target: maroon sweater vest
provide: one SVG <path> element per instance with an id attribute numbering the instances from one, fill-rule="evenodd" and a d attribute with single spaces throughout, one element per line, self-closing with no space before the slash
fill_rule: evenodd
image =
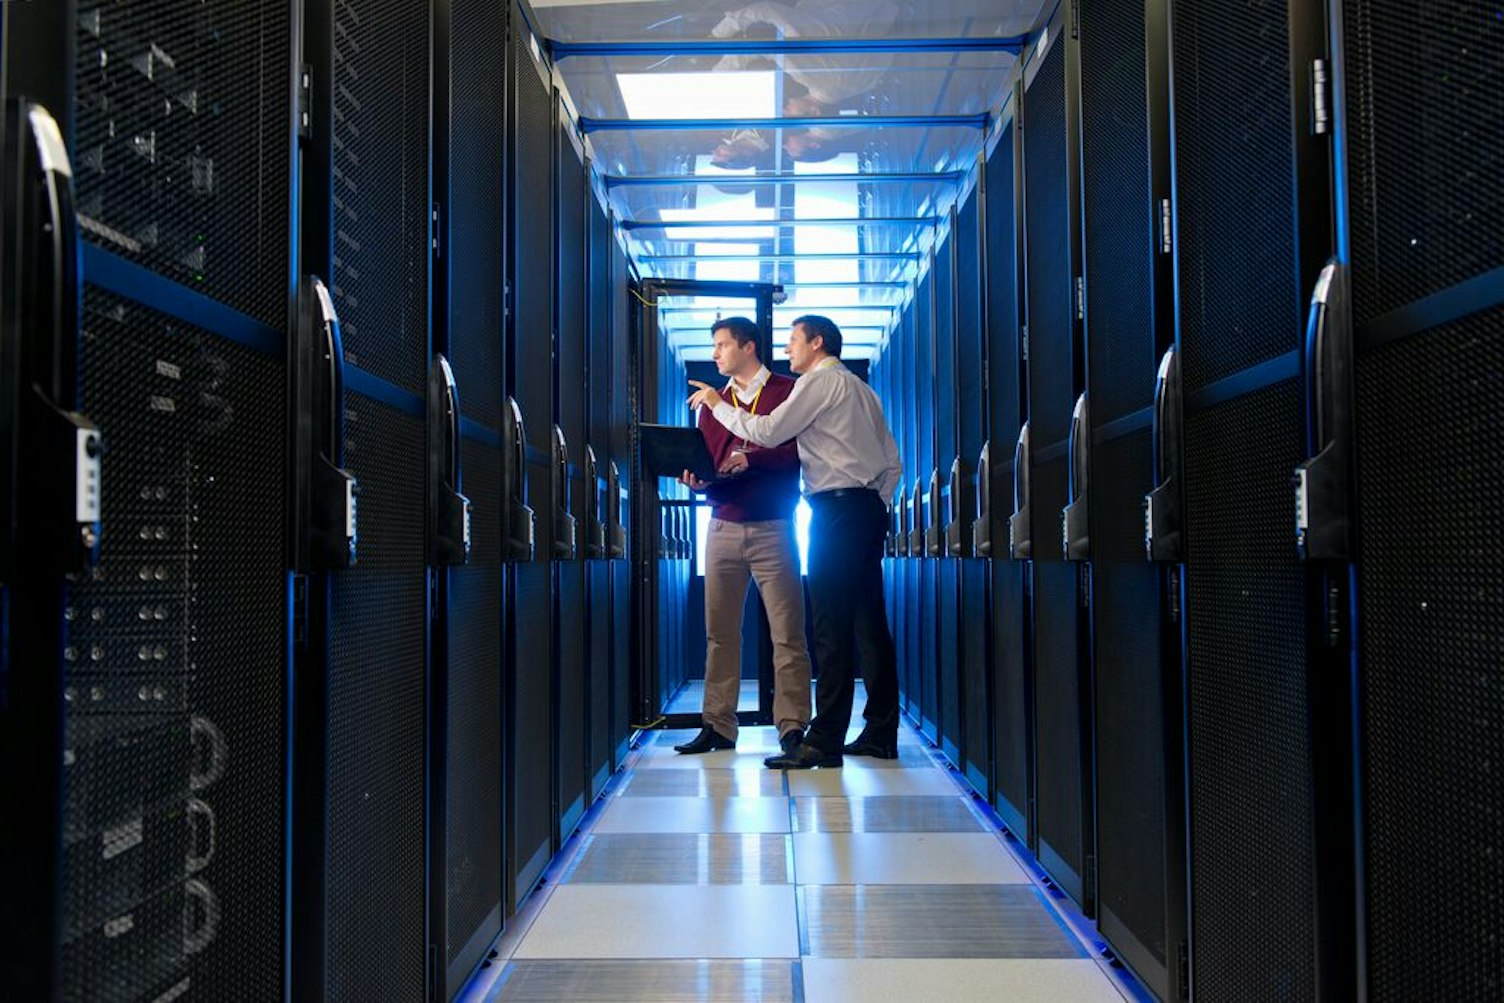
<path id="1" fill-rule="evenodd" d="M 766 521 L 792 518 L 799 495 L 799 461 L 795 439 L 775 447 L 759 447 L 734 436 L 714 418 L 708 409 L 701 409 L 697 423 L 717 468 L 739 446 L 748 457 L 749 468 L 737 477 L 709 486 L 704 493 L 711 504 L 714 518 L 732 522 Z M 767 414 L 785 401 L 794 388 L 795 380 L 773 372 L 755 402 L 757 415 Z M 740 410 L 749 410 L 748 402 L 735 401 Z M 732 396 L 722 394 L 730 403 Z"/>

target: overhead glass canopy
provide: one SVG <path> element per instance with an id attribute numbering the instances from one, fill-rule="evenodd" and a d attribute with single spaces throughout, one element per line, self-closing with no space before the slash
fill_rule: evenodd
<path id="1" fill-rule="evenodd" d="M 990 118 L 1003 103 L 1024 45 L 1055 7 L 1051 0 L 705 0 L 532 0 L 534 25 L 559 70 L 614 214 L 640 275 L 689 279 L 770 282 L 785 284 L 789 299 L 775 313 L 775 346 L 780 352 L 790 321 L 801 313 L 825 313 L 841 326 L 852 355 L 869 355 L 879 345 L 984 146 Z M 660 329 L 684 358 L 709 358 L 711 325 L 725 304 L 679 302 L 660 316 Z"/>

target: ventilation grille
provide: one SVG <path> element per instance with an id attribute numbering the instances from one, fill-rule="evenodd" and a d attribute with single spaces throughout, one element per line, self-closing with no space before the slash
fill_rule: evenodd
<path id="1" fill-rule="evenodd" d="M 457 0 L 453 5 L 451 53 L 451 138 L 449 234 L 450 314 L 450 346 L 466 416 L 496 431 L 501 427 L 503 355 L 506 210 L 505 199 L 505 152 L 507 119 L 504 64 L 507 23 L 507 6 L 485 0 Z"/>
<path id="2" fill-rule="evenodd" d="M 1091 372 L 1091 418 L 1098 427 L 1152 404 L 1157 361 L 1152 297 L 1153 269 L 1157 254 L 1155 216 L 1149 182 L 1144 3 L 1140 0 L 1117 0 L 1086 7 L 1082 12 L 1082 127 L 1089 368 Z"/>
<path id="3" fill-rule="evenodd" d="M 357 395 L 348 397 L 346 413 L 346 463 L 360 483 L 360 563 L 333 577 L 328 710 L 327 999 L 354 1002 L 383 998 L 421 999 L 425 985 L 425 676 L 427 653 L 427 595 L 424 476 L 426 447 L 424 422 Z"/>
<path id="4" fill-rule="evenodd" d="M 1078 880 L 1084 875 L 1082 802 L 1084 777 L 1081 750 L 1081 708 L 1088 695 L 1081 689 L 1078 636 L 1079 596 L 1077 564 L 1060 562 L 1035 562 L 1035 661 L 1039 836 L 1068 864 Z"/>
<path id="5" fill-rule="evenodd" d="M 552 374 L 554 274 L 553 179 L 554 108 L 553 97 L 538 75 L 525 30 L 513 34 L 513 67 L 516 105 L 514 178 L 516 231 L 513 264 L 516 276 L 513 338 L 515 367 L 511 375 L 516 397 L 523 411 L 532 445 L 549 452 L 549 428 L 552 421 Z M 549 521 L 537 501 L 531 503 L 540 513 L 540 528 Z"/>
<path id="6" fill-rule="evenodd" d="M 1504 264 L 1504 64 L 1504 23 L 1495 4 L 1348 0 L 1344 2 L 1348 83 L 1347 115 L 1355 312 L 1358 324 Z"/>
<path id="7" fill-rule="evenodd" d="M 291 5 L 263 0 L 211 0 L 204 2 L 95 3 L 79 3 L 75 71 L 77 106 L 73 159 L 80 226 L 85 239 L 280 329 L 288 316 L 292 154 Z"/>
<path id="8" fill-rule="evenodd" d="M 1173 21 L 1175 84 L 1173 96 L 1176 146 L 1179 303 L 1185 389 L 1188 393 L 1263 361 L 1296 349 L 1303 330 L 1303 291 L 1295 278 L 1292 140 L 1295 128 L 1292 118 L 1285 0 L 1253 0 L 1232 6 L 1213 0 L 1185 0 L 1174 5 Z"/>
<path id="9" fill-rule="evenodd" d="M 1070 245 L 1065 84 L 1065 45 L 1058 41 L 1049 51 L 1025 98 L 1028 126 L 1024 133 L 1026 198 L 1025 218 L 1029 330 L 1030 334 L 1029 403 L 1032 442 L 1037 450 L 1066 440 L 1074 401 L 1073 286 Z"/>
<path id="10" fill-rule="evenodd" d="M 283 565 L 283 503 L 280 471 L 284 462 L 282 363 L 125 300 L 86 286 L 83 317 L 81 403 L 105 434 L 103 536 L 99 565 L 69 596 L 64 772 L 63 997 L 69 1001 L 139 1000 L 175 993 L 202 999 L 274 999 L 281 987 L 285 786 L 287 586 Z"/>
<path id="11" fill-rule="evenodd" d="M 562 127 L 559 131 L 558 208 L 559 277 L 557 377 L 561 391 L 558 401 L 559 418 L 572 452 L 571 460 L 581 464 L 585 442 L 587 394 L 581 392 L 585 387 L 588 305 L 588 220 L 585 201 L 588 191 L 587 171 Z"/>
<path id="12" fill-rule="evenodd" d="M 979 201 L 977 192 L 974 188 L 959 210 L 954 238 L 957 242 L 958 258 L 962 265 L 958 272 L 958 309 L 956 319 L 957 338 L 961 348 L 962 363 L 959 367 L 957 384 L 961 400 L 968 403 L 962 409 L 958 440 L 963 462 L 973 475 L 982 444 L 986 437 L 983 385 L 988 344 L 982 326 L 981 254 L 979 226 Z M 975 517 L 974 512 L 966 512 L 965 532 L 969 533 L 969 521 Z"/>
<path id="13" fill-rule="evenodd" d="M 1499 673 L 1504 642 L 1504 502 L 1504 481 L 1494 420 L 1504 388 L 1504 309 L 1498 308 L 1360 356 L 1357 373 L 1361 540 L 1359 581 L 1368 875 L 1369 986 L 1374 1000 L 1499 998 L 1504 988 L 1497 936 L 1504 923 L 1504 879 L 1497 853 L 1504 840 L 1497 765 L 1504 761 L 1504 684 Z M 1426 847 L 1426 867 L 1416 868 L 1415 847 Z"/>
<path id="14" fill-rule="evenodd" d="M 1300 386 L 1291 380 L 1186 417 L 1188 571 L 1187 600 L 1193 942 L 1198 993 L 1217 1000 L 1311 1000 L 1315 993 L 1311 761 L 1307 733 L 1304 573 L 1295 560 L 1289 477 L 1303 450 Z M 1260 944 L 1260 964 L 1250 967 L 1245 945 Z M 1249 839 L 1250 820 L 1257 820 L 1258 839 Z"/>
<path id="15" fill-rule="evenodd" d="M 340 317 L 346 361 L 411 393 L 423 395 L 428 368 L 429 120 L 429 6 L 419 0 L 334 0 L 333 217 L 334 221 L 333 296 Z"/>

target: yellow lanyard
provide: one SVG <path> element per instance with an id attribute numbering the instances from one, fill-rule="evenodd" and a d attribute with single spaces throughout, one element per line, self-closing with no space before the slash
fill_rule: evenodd
<path id="1" fill-rule="evenodd" d="M 754 396 L 748 408 L 749 415 L 756 416 L 756 407 L 761 395 L 767 384 L 766 379 Z M 740 399 L 737 395 L 734 381 L 729 388 L 734 407 L 740 407 Z M 746 439 L 740 439 L 740 446 L 734 447 L 734 451 L 739 450 L 744 451 L 751 445 Z"/>

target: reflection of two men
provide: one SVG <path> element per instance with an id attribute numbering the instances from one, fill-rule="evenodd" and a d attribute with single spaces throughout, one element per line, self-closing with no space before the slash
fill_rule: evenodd
<path id="1" fill-rule="evenodd" d="M 726 39 L 804 38 L 809 39 L 850 37 L 856 28 L 869 35 L 882 35 L 896 23 L 898 8 L 891 3 L 856 0 L 811 0 L 790 4 L 769 1 L 751 4 L 728 14 L 712 31 L 713 38 Z M 798 53 L 781 56 L 784 85 L 783 118 L 833 117 L 853 110 L 875 91 L 895 59 L 891 54 Z M 799 163 L 823 162 L 852 149 L 862 130 L 852 127 L 817 126 L 785 130 L 782 143 L 784 155 Z M 765 169 L 775 166 L 770 142 L 758 129 L 741 129 L 722 140 L 712 155 L 712 164 L 727 170 Z M 778 65 L 763 56 L 727 55 L 715 65 L 718 72 L 735 72 Z"/>

